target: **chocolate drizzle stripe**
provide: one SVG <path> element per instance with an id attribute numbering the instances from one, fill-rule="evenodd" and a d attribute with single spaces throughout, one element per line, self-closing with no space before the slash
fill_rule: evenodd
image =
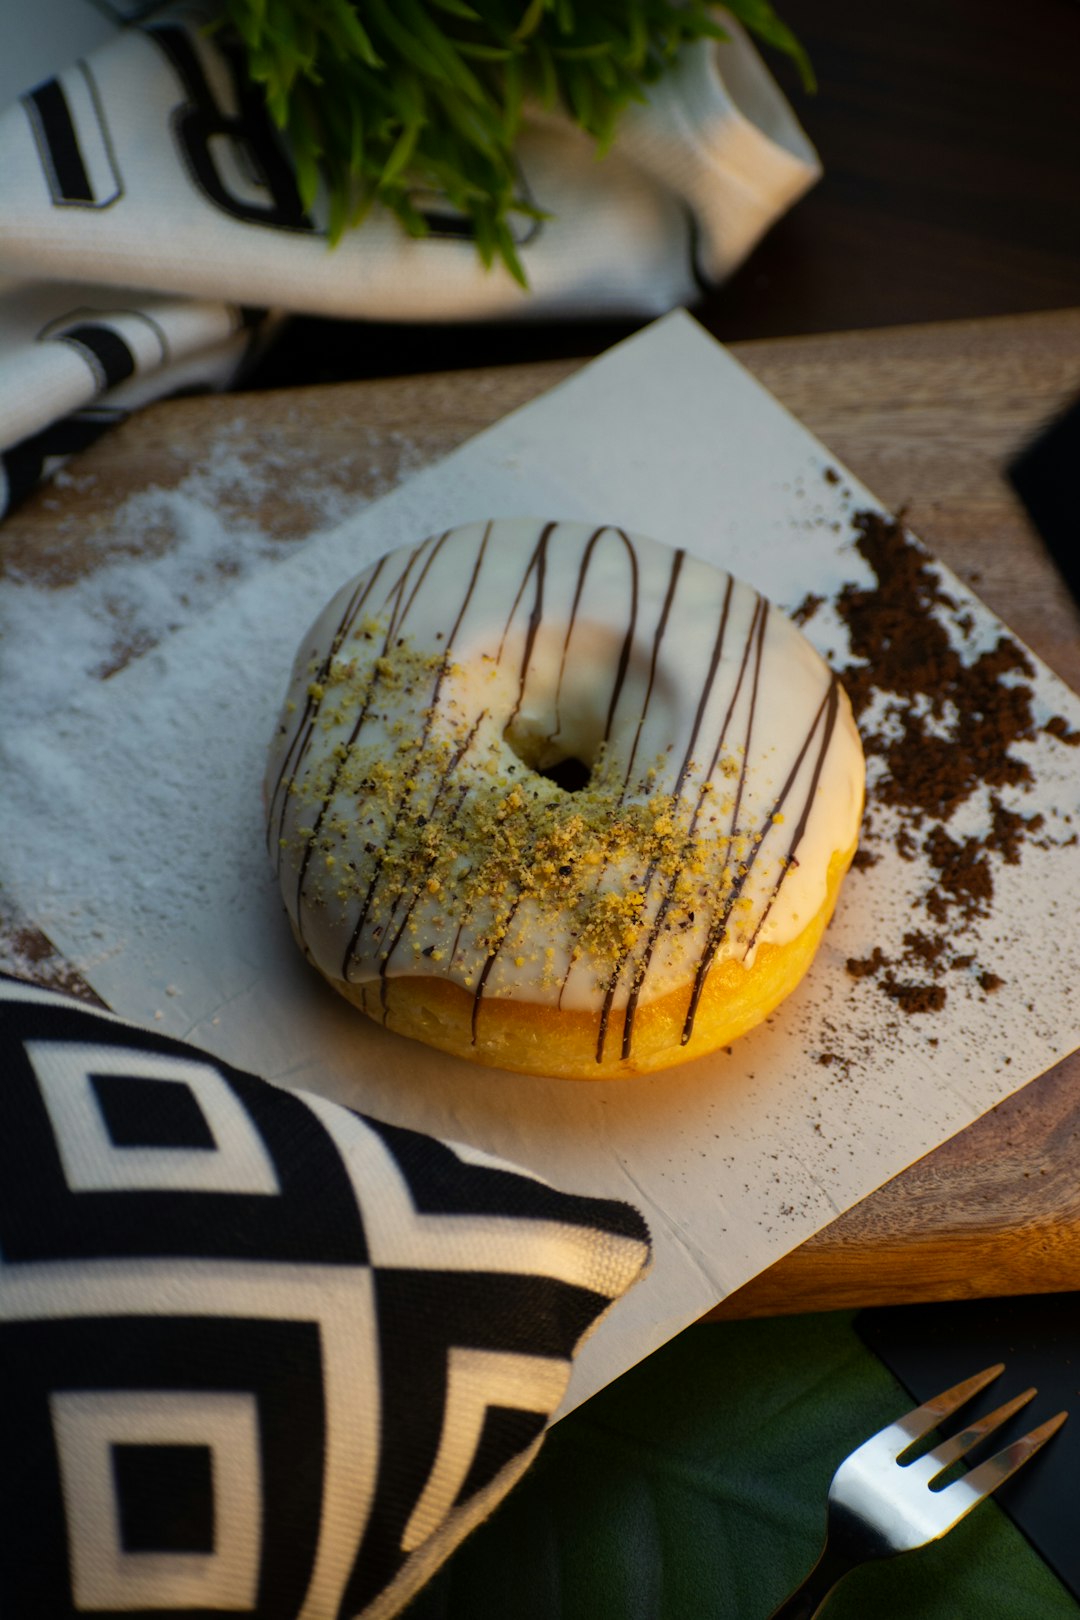
<path id="1" fill-rule="evenodd" d="M 521 898 L 520 892 L 515 899 L 506 918 L 502 934 L 498 943 L 490 950 L 480 974 L 474 991 L 470 1025 L 471 1039 L 472 1044 L 476 1045 L 480 1008 L 485 988 L 490 974 L 501 951 L 502 946 L 519 909 Z"/>
<path id="2" fill-rule="evenodd" d="M 708 668 L 701 690 L 687 747 L 677 775 L 672 797 L 673 803 L 680 801 L 693 757 L 693 753 L 720 665 L 727 630 L 734 585 L 732 578 L 728 575 L 720 618 L 710 657 Z M 631 953 L 624 949 L 611 973 L 601 1007 L 595 1061 L 602 1062 L 611 1012 L 622 971 Z M 644 897 L 650 893 L 656 870 L 656 862 L 653 858 L 647 867 L 643 882 Z M 623 1039 L 624 1054 L 628 1054 L 632 1037 L 630 1013 L 624 1018 Z M 704 792 L 703 786 L 699 791 L 699 806 Z"/>
<path id="3" fill-rule="evenodd" d="M 325 793 L 299 865 L 295 899 L 296 926 L 299 937 L 303 942 L 303 890 L 315 843 L 341 778 L 344 763 L 366 720 L 380 679 L 378 665 L 376 660 L 355 722 L 343 755 L 333 772 L 329 788 Z M 384 638 L 382 652 L 384 658 L 402 621 L 396 618 L 396 612 L 406 588 L 411 571 L 417 559 L 430 543 L 425 544 L 411 551 L 401 572 L 385 598 L 386 602 L 391 604 L 391 619 Z M 306 754 L 313 726 L 297 763 L 297 773 Z"/>
<path id="4" fill-rule="evenodd" d="M 429 818 L 433 815 L 443 795 L 452 782 L 453 774 L 472 745 L 489 711 L 485 710 L 476 718 L 466 737 L 456 750 L 438 787 L 428 811 Z M 437 860 L 437 856 L 432 856 L 420 872 L 417 885 L 389 950 L 384 953 L 380 966 L 380 978 L 385 977 L 389 961 L 416 906 L 424 879 L 429 875 Z M 342 977 L 346 977 L 366 916 L 366 912 L 355 928 L 343 966 Z M 459 789 L 458 799 L 446 823 L 446 832 L 452 831 L 467 794 L 467 785 Z M 392 904 L 387 920 L 388 924 L 394 920 L 401 896 Z"/>
<path id="5" fill-rule="evenodd" d="M 272 849 L 274 815 L 278 796 L 284 788 L 286 798 L 283 802 L 277 832 L 278 839 L 282 835 L 288 792 L 296 778 L 296 770 L 306 751 L 322 699 L 313 697 L 309 689 L 302 715 L 284 756 L 267 809 L 267 835 L 268 849 Z M 330 648 L 319 669 L 317 684 L 323 683 L 342 644 L 382 572 L 386 558 L 381 557 L 367 578 L 359 581 L 334 632 Z M 286 784 L 294 749 L 299 746 L 296 764 Z M 280 872 L 281 851 L 279 847 L 276 864 Z"/>
<path id="6" fill-rule="evenodd" d="M 673 553 L 672 566 L 660 614 L 654 631 L 646 690 L 636 724 L 635 734 L 617 803 L 621 805 L 629 788 L 634 762 L 653 693 L 659 655 L 686 550 L 678 549 Z M 624 656 L 609 708 L 604 740 L 609 741 L 611 726 L 629 658 L 631 639 L 630 635 L 624 643 Z M 639 568 L 637 554 L 630 539 L 620 530 L 631 549 L 633 564 L 633 620 L 636 625 L 638 606 L 638 588 Z M 556 1005 L 561 1008 L 573 964 L 572 950 L 577 941 L 572 941 L 571 962 L 560 981 Z M 603 876 L 598 874 L 592 886 L 592 894 L 596 893 Z"/>
<path id="7" fill-rule="evenodd" d="M 779 893 L 788 871 L 796 859 L 796 852 L 805 832 L 827 754 L 835 729 L 839 708 L 839 680 L 834 676 L 810 734 L 811 739 L 824 715 L 823 736 L 813 770 L 811 780 L 794 833 L 783 861 L 781 874 L 748 942 L 746 954 L 752 949 Z M 793 784 L 797 763 L 773 812 L 772 821 L 780 811 L 783 801 Z"/>
<path id="8" fill-rule="evenodd" d="M 629 538 L 622 529 L 617 532 L 627 548 L 631 565 L 631 608 L 629 624 L 621 647 L 612 693 L 605 722 L 603 738 L 605 743 L 610 740 L 612 725 L 625 680 L 636 629 L 639 604 L 639 566 L 637 554 Z"/>
<path id="9" fill-rule="evenodd" d="M 494 522 L 489 521 L 485 526 L 464 596 L 446 642 L 445 652 L 437 674 L 431 703 L 424 729 L 423 740 L 427 738 L 442 689 L 442 685 L 450 663 L 451 655 L 458 633 L 474 594 L 484 562 Z"/>
<path id="10" fill-rule="evenodd" d="M 686 554 L 684 549 L 680 548 L 673 553 L 671 570 L 661 611 L 654 634 L 646 690 L 636 728 L 634 740 L 628 759 L 620 801 L 628 790 L 642 731 L 651 702 L 661 646 L 665 635 L 682 567 Z"/>
<path id="11" fill-rule="evenodd" d="M 755 670 L 759 670 L 768 605 L 760 596 L 755 604 L 741 659 L 739 673 L 719 732 L 710 763 L 697 798 L 688 828 L 687 845 L 691 845 L 706 798 L 707 787 L 718 765 L 743 685 L 752 650 L 756 649 Z M 625 1059 L 630 1055 L 633 1025 L 641 993 L 663 925 L 672 905 L 680 873 L 676 872 L 669 878 L 666 890 L 657 909 L 644 950 L 635 969 L 634 981 L 629 992 L 624 1020 L 621 1055 Z M 729 852 L 737 830 L 750 726 L 749 720 L 743 750 L 744 761 L 726 839 L 726 847 Z M 750 712 L 752 717 L 753 702 L 751 698 Z"/>
<path id="12" fill-rule="evenodd" d="M 431 567 L 452 531 L 447 530 L 432 540 L 427 541 L 418 549 L 422 551 L 426 545 L 431 548 L 422 568 L 404 604 L 401 608 L 400 617 L 395 623 L 392 619 L 390 635 L 395 638 L 400 632 L 402 626 L 428 576 Z"/>
<path id="13" fill-rule="evenodd" d="M 720 622 L 712 651 L 708 672 L 701 690 L 688 744 L 676 780 L 673 797 L 677 802 L 681 797 L 683 788 L 690 769 L 705 713 L 710 700 L 725 641 L 734 583 L 730 574 L 727 578 Z"/>
<path id="14" fill-rule="evenodd" d="M 505 627 L 498 655 L 501 662 L 505 638 L 530 577 L 535 571 L 536 579 L 532 608 L 530 612 L 520 670 L 518 695 L 504 729 L 508 731 L 519 713 L 524 697 L 529 665 L 536 638 L 543 616 L 547 553 L 551 536 L 558 526 L 553 522 L 544 526 L 531 556 Z"/>
<path id="15" fill-rule="evenodd" d="M 603 737 L 605 741 L 609 740 L 612 721 L 624 681 L 636 629 L 639 589 L 639 568 L 637 554 L 629 537 L 620 527 L 606 525 L 593 531 L 587 542 L 579 568 L 572 605 L 562 648 L 554 702 L 555 722 L 552 736 L 561 736 L 561 697 L 568 652 L 594 551 L 602 537 L 609 533 L 617 535 L 626 550 L 630 565 L 631 596 L 630 613 L 616 668 L 612 694 L 610 699 Z"/>
<path id="16" fill-rule="evenodd" d="M 562 647 L 554 701 L 555 721 L 553 736 L 561 735 L 561 697 L 568 649 L 575 625 L 580 602 L 594 550 L 606 528 L 594 529 L 588 539 L 578 571 L 572 604 Z"/>
<path id="17" fill-rule="evenodd" d="M 426 706 L 424 722 L 412 753 L 415 760 L 420 758 L 429 739 L 443 682 L 450 662 L 453 646 L 473 595 L 482 567 L 492 527 L 490 521 L 485 527 L 466 589 L 448 638 L 436 677 L 431 702 Z M 358 943 L 378 889 L 381 870 L 377 865 L 370 881 L 342 961 L 341 977 L 347 980 Z M 392 820 L 384 842 L 392 846 L 405 808 L 406 798 L 402 793 L 395 806 Z M 406 611 L 410 608 L 434 558 L 433 552 L 416 587 L 410 596 Z M 445 533 L 440 540 L 440 545 L 447 538 Z M 465 751 L 460 749 L 456 759 Z"/>
<path id="18" fill-rule="evenodd" d="M 767 835 L 781 812 L 792 789 L 819 726 L 825 717 L 825 736 L 813 774 L 812 787 L 816 784 L 835 722 L 839 700 L 838 684 L 834 675 L 786 780 L 755 841 L 751 852 L 720 916 L 711 927 L 697 968 L 681 1039 L 683 1045 L 691 1038 L 695 1016 L 707 975 L 725 933 L 730 914 L 743 889 Z M 806 824 L 812 799 L 812 792 L 806 800 L 797 825 L 797 835 L 790 844 L 783 871 L 774 889 L 775 898 Z M 754 940 L 760 930 L 762 919 L 755 930 Z"/>
<path id="19" fill-rule="evenodd" d="M 390 962 L 402 938 L 416 907 L 425 881 L 436 864 L 437 856 L 432 856 L 420 873 L 411 898 L 402 915 L 399 925 L 389 946 L 383 955 L 379 970 L 380 992 L 380 1001 L 384 1014 L 383 1023 L 387 1006 L 387 984 Z M 460 811 L 467 797 L 468 788 L 466 784 L 459 788 L 457 798 L 446 824 L 448 832 L 456 824 Z M 388 920 L 392 922 L 398 905 L 396 901 Z M 440 784 L 439 795 L 445 784 Z"/>
<path id="20" fill-rule="evenodd" d="M 698 1005 L 705 978 L 727 931 L 727 927 L 734 905 L 739 898 L 775 812 L 775 805 L 751 850 L 749 859 L 741 863 L 741 870 L 720 910 L 710 925 L 694 976 L 688 1008 L 680 1042 L 685 1045 L 691 1038 Z M 727 845 L 728 852 L 738 834 L 742 800 L 749 768 L 750 749 L 756 710 L 768 609 L 768 602 L 759 597 L 747 650 L 753 641 L 754 669 L 739 776 L 734 799 Z M 804 742 L 799 758 L 808 744 Z M 753 624 L 758 627 L 754 638 Z"/>
<path id="21" fill-rule="evenodd" d="M 410 552 L 403 567 L 394 582 L 388 589 L 383 599 L 384 606 L 389 603 L 399 603 L 411 570 L 419 557 L 433 542 L 429 540 Z M 309 726 L 305 734 L 304 741 L 297 759 L 294 774 L 294 780 L 307 754 L 313 732 L 313 726 Z M 388 651 L 394 633 L 393 610 L 391 621 L 384 638 L 382 651 L 384 655 Z M 381 558 L 369 583 L 373 588 L 387 558 Z M 345 626 L 342 642 L 355 623 L 355 614 Z M 357 615 L 366 601 L 369 591 L 365 590 L 357 607 Z M 332 658 L 324 660 L 323 668 L 328 676 L 332 665 Z"/>
<path id="22" fill-rule="evenodd" d="M 529 618 L 519 674 L 517 699 L 503 731 L 508 731 L 519 713 L 524 698 L 532 653 L 543 618 L 548 546 L 559 524 L 552 522 L 544 526 L 531 556 L 505 627 L 499 650 L 500 661 L 505 644 L 505 638 L 521 600 L 530 575 L 535 571 L 536 580 L 532 607 Z M 471 1020 L 471 1036 L 475 1045 L 479 1013 L 486 985 L 520 905 L 521 895 L 520 890 L 507 916 L 499 942 L 490 950 L 478 979 L 474 993 Z M 593 546 L 602 530 L 591 536 L 581 568 L 574 603 L 576 611 Z M 633 608 L 635 620 L 637 608 L 636 559 L 634 555 L 634 575 Z M 619 685 L 629 657 L 629 640 L 625 645 L 625 659 L 620 667 Z M 621 530 L 617 530 L 628 546 L 633 557 L 633 547 Z"/>
<path id="23" fill-rule="evenodd" d="M 505 648 L 506 640 L 519 608 L 540 548 L 546 544 L 548 535 L 558 527 L 557 523 L 549 522 L 541 528 L 538 539 L 531 551 L 502 630 L 495 661 L 501 663 Z"/>
<path id="24" fill-rule="evenodd" d="M 449 961 L 452 968 L 456 959 L 461 942 L 461 938 L 466 925 L 466 915 L 462 914 L 455 930 L 454 938 L 450 952 Z"/>
<path id="25" fill-rule="evenodd" d="M 741 763 L 738 775 L 724 857 L 725 862 L 738 832 L 743 798 L 747 783 L 753 730 L 755 720 L 769 604 L 764 598 L 759 597 L 755 605 L 736 688 L 725 724 L 731 720 L 751 656 L 753 654 L 753 675 L 745 730 L 741 746 Z"/>

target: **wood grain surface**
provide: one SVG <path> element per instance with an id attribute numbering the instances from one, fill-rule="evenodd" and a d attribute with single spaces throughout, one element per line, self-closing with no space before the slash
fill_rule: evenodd
<path id="1" fill-rule="evenodd" d="M 1080 391 L 1080 309 L 1054 313 L 736 344 L 730 351 L 884 501 L 906 510 L 908 524 L 1070 685 L 1080 690 L 1080 615 L 1003 475 L 1011 459 Z M 130 526 L 113 521 L 123 505 L 141 491 L 176 487 L 226 443 L 259 478 L 239 480 L 222 505 L 289 547 L 322 523 L 298 470 L 317 468 L 323 488 L 363 498 L 375 496 L 568 375 L 583 362 L 558 362 L 166 402 L 148 409 L 115 430 L 0 528 L 0 570 L 12 569 L 61 587 L 131 546 Z M 1075 1172 L 1080 1121 L 1080 1055 L 1073 1055 L 913 1166 L 725 1301 L 716 1315 L 741 1316 L 886 1303 L 1080 1288 L 1080 1187 Z M 30 919 L 5 919 L 22 966 L 44 982 L 78 983 Z M 167 524 L 140 537 L 148 548 L 170 545 Z"/>

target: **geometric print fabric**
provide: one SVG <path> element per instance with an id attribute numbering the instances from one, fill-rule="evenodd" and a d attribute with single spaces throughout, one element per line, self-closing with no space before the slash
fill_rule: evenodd
<path id="1" fill-rule="evenodd" d="M 332 1620 L 393 1614 L 526 1468 L 562 1395 L 578 1341 L 648 1264 L 648 1229 L 630 1205 L 564 1194 L 513 1168 L 307 1095 L 284 1092 L 157 1032 L 143 1031 L 68 998 L 0 978 L 0 1614 L 16 1616 L 256 1615 L 269 1620 Z"/>

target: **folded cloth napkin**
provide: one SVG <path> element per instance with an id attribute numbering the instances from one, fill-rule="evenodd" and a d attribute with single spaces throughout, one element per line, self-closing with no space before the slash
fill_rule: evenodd
<path id="1" fill-rule="evenodd" d="M 0 1614 L 54 1620 L 80 1613 L 251 1613 L 265 1620 L 341 1620 L 394 1614 L 507 1492 L 532 1460 L 565 1390 L 576 1346 L 647 1265 L 650 1239 L 643 1219 L 629 1204 L 566 1194 L 486 1155 L 375 1121 L 311 1095 L 283 1091 L 162 1034 L 140 1029 L 62 995 L 0 977 Z"/>
<path id="2" fill-rule="evenodd" d="M 0 77 L 0 514 L 117 417 L 179 388 L 228 387 L 257 343 L 290 312 L 370 320 L 423 321 L 657 316 L 724 278 L 821 173 L 817 156 L 765 66 L 733 18 L 728 43 L 700 42 L 625 117 L 610 153 L 598 161 L 590 141 L 570 120 L 538 112 L 528 120 L 517 149 L 525 191 L 551 218 L 523 223 L 517 247 L 530 284 L 527 293 L 501 268 L 485 271 L 459 217 L 430 202 L 430 235 L 414 240 L 389 213 L 377 209 L 335 248 L 328 246 L 325 204 L 302 208 L 290 159 L 236 50 L 204 27 L 208 14 L 139 4 L 100 6 L 96 0 L 36 0 L 6 34 Z"/>

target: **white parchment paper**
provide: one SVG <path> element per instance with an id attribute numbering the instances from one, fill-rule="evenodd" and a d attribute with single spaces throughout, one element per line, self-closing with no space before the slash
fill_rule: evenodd
<path id="1" fill-rule="evenodd" d="M 629 1198 L 645 1212 L 655 1239 L 655 1266 L 579 1356 L 567 1408 L 614 1378 L 842 1211 L 1080 1044 L 1080 853 L 1069 820 L 1080 815 L 1080 756 L 1045 733 L 1019 746 L 1035 777 L 1016 805 L 1044 817 L 1044 839 L 1026 841 L 1019 863 L 996 866 L 993 909 L 970 936 L 1003 982 L 992 995 L 957 974 L 939 1014 L 903 1017 L 873 981 L 852 978 L 844 963 L 903 938 L 927 874 L 885 846 L 874 866 L 849 876 L 836 917 L 806 981 L 765 1026 L 725 1053 L 661 1075 L 606 1085 L 540 1081 L 474 1068 L 383 1032 L 336 998 L 303 963 L 290 938 L 264 849 L 260 794 L 264 755 L 297 643 L 337 585 L 382 552 L 462 521 L 518 514 L 620 524 L 692 550 L 739 574 L 785 607 L 870 579 L 852 544 L 851 511 L 875 502 L 850 476 L 825 477 L 836 461 L 684 313 L 660 321 L 353 518 L 316 535 L 285 562 L 265 560 L 201 617 L 109 679 L 76 683 L 67 703 L 4 735 L 0 881 L 117 1012 L 188 1038 L 283 1085 L 311 1089 L 383 1118 L 488 1148 L 572 1190 Z M 1044 666 L 1036 666 L 1034 710 L 1080 728 L 1080 702 Z M 993 642 L 1001 626 L 959 582 L 946 576 L 958 615 L 972 615 L 975 641 Z M 842 628 L 826 606 L 806 628 L 824 652 L 843 650 Z"/>

